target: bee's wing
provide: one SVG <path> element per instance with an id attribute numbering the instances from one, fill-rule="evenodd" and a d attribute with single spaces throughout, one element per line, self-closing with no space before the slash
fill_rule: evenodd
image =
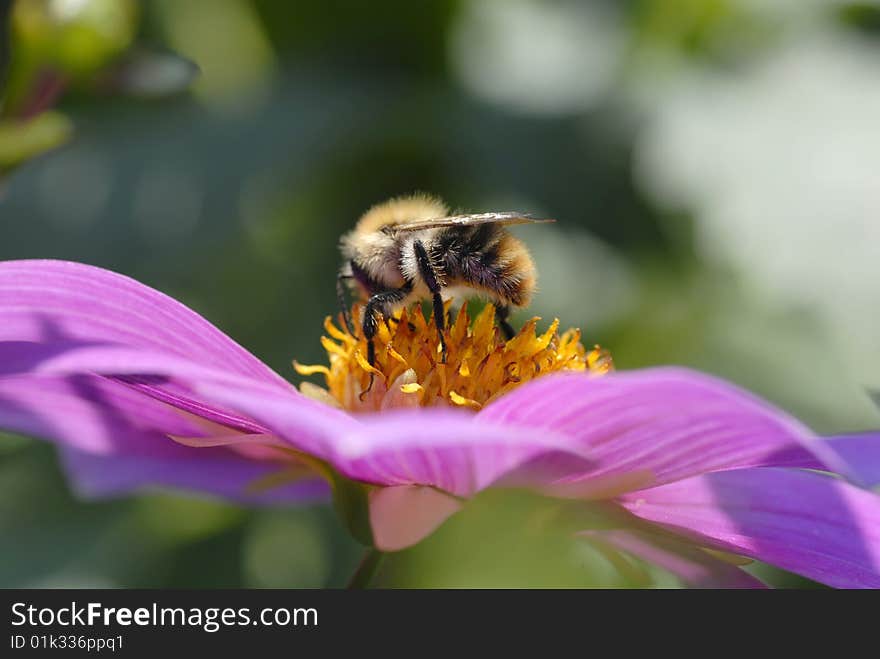
<path id="1" fill-rule="evenodd" d="M 531 215 L 517 212 L 488 212 L 490 213 L 468 214 L 451 216 L 439 218 L 415 221 L 394 225 L 394 231 L 417 231 L 425 229 L 460 226 L 473 226 L 485 224 L 512 225 L 518 224 L 555 222 L 554 219 L 537 218 Z"/>

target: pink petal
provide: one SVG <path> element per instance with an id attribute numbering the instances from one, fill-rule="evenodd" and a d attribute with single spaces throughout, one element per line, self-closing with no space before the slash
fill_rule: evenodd
<path id="1" fill-rule="evenodd" d="M 833 463 L 833 468 L 845 469 L 835 455 L 826 450 L 810 430 L 779 409 L 725 381 L 682 368 L 657 368 L 616 373 L 597 378 L 576 374 L 552 374 L 522 386 L 481 411 L 476 418 L 522 429 L 528 428 L 570 436 L 575 446 L 588 454 L 592 467 L 556 483 L 557 495 L 587 497 L 604 497 L 618 486 L 634 488 L 630 481 L 636 479 L 638 487 L 661 484 L 707 472 L 754 466 L 773 465 L 780 461 L 790 461 L 793 450 L 819 464 Z"/>
<path id="2" fill-rule="evenodd" d="M 832 586 L 844 588 L 880 588 L 880 497 L 828 476 L 794 469 L 767 468 L 738 470 L 709 474 L 626 495 L 620 500 L 633 514 L 709 546 L 757 559 Z"/>
<path id="3" fill-rule="evenodd" d="M 194 362 L 283 387 L 288 385 L 269 368 L 202 317 L 173 299 L 127 277 L 102 269 L 73 262 L 36 260 L 0 262 L 0 341 L 27 341 L 39 343 L 70 341 L 84 341 L 96 343 L 112 343 L 185 357 Z"/>
<path id="4" fill-rule="evenodd" d="M 328 455 L 335 434 L 356 423 L 349 415 L 303 396 L 287 383 L 282 386 L 205 366 L 175 355 L 112 345 L 83 345 L 75 343 L 33 344 L 26 350 L 20 344 L 0 343 L 0 364 L 7 352 L 27 354 L 28 359 L 22 361 L 32 374 L 62 378 L 76 377 L 96 373 L 111 377 L 147 397 L 191 415 L 249 433 L 266 433 L 266 427 L 242 413 L 223 405 L 222 399 L 239 390 L 256 399 L 268 396 L 295 418 L 295 425 L 286 437 L 293 448 L 322 457 Z M 53 407 L 41 405 L 39 391 L 35 391 L 29 406 L 33 413 L 45 417 L 53 414 Z M 196 381 L 219 395 L 206 396 L 193 390 Z M 31 433 L 49 439 L 55 438 L 44 433 Z M 175 431 L 167 434 L 188 436 L 184 433 Z M 9 371 L 10 367 L 0 367 L 0 372 Z M 94 401 L 88 401 L 87 407 L 95 407 Z M 77 420 L 71 416 L 67 422 L 72 423 Z M 0 414 L 4 403 L 0 399 Z"/>
<path id="5" fill-rule="evenodd" d="M 327 433 L 324 443 L 314 442 L 312 453 L 326 460 L 344 475 L 357 480 L 380 485 L 428 485 L 459 496 L 467 497 L 548 454 L 570 456 L 572 464 L 582 466 L 588 457 L 573 449 L 569 438 L 549 432 L 537 433 L 531 430 L 483 421 L 464 411 L 442 408 L 395 411 L 349 418 L 347 423 L 334 423 L 330 410 L 327 406 L 325 429 Z M 289 403 L 289 398 L 278 392 L 232 388 L 217 383 L 201 382 L 197 387 L 200 394 L 242 412 L 270 429 L 272 433 L 293 443 L 303 431 L 304 422 L 300 411 Z"/>
<path id="6" fill-rule="evenodd" d="M 168 406 L 146 397 L 125 385 L 95 375 L 84 375 L 61 378 L 43 375 L 30 375 L 12 378 L 0 378 L 0 427 L 8 431 L 55 441 L 79 450 L 104 455 L 120 453 L 168 458 L 182 454 L 181 447 L 168 439 L 167 435 L 196 436 L 203 434 L 202 428 Z"/>
<path id="7" fill-rule="evenodd" d="M 13 432 L 53 440 L 61 445 L 66 470 L 78 492 L 88 496 L 109 496 L 147 487 L 161 485 L 206 492 L 244 502 L 269 503 L 315 498 L 326 493 L 326 487 L 312 478 L 274 488 L 265 492 L 250 492 L 247 488 L 259 479 L 291 468 L 291 461 L 279 462 L 277 451 L 267 457 L 264 437 L 240 434 L 234 450 L 219 446 L 192 448 L 171 440 L 171 436 L 195 438 L 206 437 L 206 428 L 199 420 L 142 394 L 124 384 L 95 375 L 82 375 L 63 378 L 41 375 L 0 378 L 0 427 Z M 264 450 L 260 460 L 247 455 L 257 455 L 257 448 Z M 253 439 L 258 446 L 245 445 Z"/>
<path id="8" fill-rule="evenodd" d="M 131 385 L 97 375 L 91 375 L 64 368 L 59 376 L 41 372 L 0 378 L 0 428 L 55 441 L 67 449 L 65 465 L 74 484 L 80 492 L 92 496 L 107 496 L 154 485 L 164 485 L 215 494 L 246 502 L 258 503 L 291 501 L 326 494 L 326 487 L 312 478 L 293 484 L 283 484 L 266 492 L 250 493 L 246 487 L 259 479 L 291 468 L 290 458 L 282 465 L 277 451 L 267 453 L 265 437 L 238 433 L 242 439 L 234 444 L 234 448 L 189 448 L 171 437 L 187 437 L 193 443 L 214 433 L 216 443 L 216 421 L 223 419 L 216 407 L 206 416 L 203 406 L 181 405 L 175 407 L 143 393 Z M 186 374 L 187 362 L 175 357 L 161 357 Z M 89 349 L 92 356 L 102 354 L 96 349 Z"/>
<path id="9" fill-rule="evenodd" d="M 462 503 L 454 497 L 429 487 L 403 485 L 379 488 L 369 494 L 370 520 L 376 548 L 385 551 L 397 551 L 416 544 L 432 533 L 447 519 L 462 508 Z"/>

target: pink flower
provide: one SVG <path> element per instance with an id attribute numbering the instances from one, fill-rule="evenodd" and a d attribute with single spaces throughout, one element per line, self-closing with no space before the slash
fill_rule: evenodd
<path id="1" fill-rule="evenodd" d="M 85 496 L 113 495 L 151 484 L 186 488 L 258 503 L 295 502 L 334 493 L 337 506 L 358 537 L 382 550 L 395 550 L 418 541 L 459 509 L 465 499 L 490 486 L 528 487 L 548 496 L 587 501 L 603 500 L 620 513 L 621 527 L 583 530 L 592 537 L 668 568 L 693 585 L 757 586 L 761 582 L 705 548 L 751 557 L 836 587 L 880 587 L 880 497 L 832 474 L 866 485 L 880 482 L 880 433 L 822 439 L 781 410 L 722 380 L 681 368 L 659 368 L 590 377 L 583 373 L 559 372 L 534 379 L 494 399 L 477 412 L 447 407 L 418 407 L 355 415 L 305 396 L 203 318 L 172 299 L 123 276 L 81 264 L 49 261 L 0 262 L 0 428 L 57 442 L 74 487 Z"/>

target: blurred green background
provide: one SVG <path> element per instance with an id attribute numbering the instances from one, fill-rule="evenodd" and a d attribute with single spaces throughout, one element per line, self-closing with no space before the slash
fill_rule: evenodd
<path id="1" fill-rule="evenodd" d="M 880 426 L 867 391 L 880 383 L 880 3 L 825 0 L 655 0 L 603 1 L 473 0 L 375 3 L 248 0 L 40 0 L 11 3 L 3 47 L 7 95 L 0 130 L 0 259 L 47 257 L 82 261 L 126 273 L 192 306 L 292 381 L 290 361 L 321 362 L 321 320 L 335 310 L 336 239 L 372 204 L 398 194 L 424 189 L 468 210 L 519 209 L 557 218 L 558 224 L 519 230 L 534 252 L 542 280 L 531 313 L 583 328 L 586 340 L 610 347 L 619 369 L 677 362 L 724 376 L 765 396 L 825 433 Z M 326 508 L 254 511 L 168 492 L 92 504 L 72 498 L 49 445 L 9 436 L 0 443 L 0 587 L 87 586 L 340 586 L 356 566 L 359 551 Z M 517 501 L 500 515 L 489 495 L 427 542 L 391 559 L 379 582 L 385 585 L 614 585 L 620 583 L 606 559 L 566 535 L 545 532 L 532 500 Z M 784 586 L 801 582 L 764 569 L 761 575 Z M 202 73 L 189 85 L 193 68 L 171 52 L 196 63 Z M 654 569 L 658 585 L 676 582 Z"/>

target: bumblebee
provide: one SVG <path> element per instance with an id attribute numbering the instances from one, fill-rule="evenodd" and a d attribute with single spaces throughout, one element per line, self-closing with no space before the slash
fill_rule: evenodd
<path id="1" fill-rule="evenodd" d="M 416 301 L 430 298 L 433 303 L 433 316 L 438 332 L 443 362 L 446 356 L 444 299 L 455 296 L 467 297 L 482 296 L 496 304 L 498 325 L 509 340 L 515 333 L 508 320 L 511 308 L 527 306 L 535 289 L 536 273 L 533 261 L 525 245 L 504 228 L 508 225 L 554 221 L 516 212 L 496 212 L 451 215 L 443 201 L 429 195 L 417 194 L 393 199 L 373 207 L 360 218 L 354 229 L 341 238 L 340 247 L 344 260 L 337 279 L 337 292 L 344 319 L 351 333 L 355 334 L 346 302 L 346 284 L 356 292 L 365 304 L 362 330 L 368 345 L 368 363 L 375 366 L 375 336 L 380 318 L 388 322 L 392 319 L 394 311 Z"/>

